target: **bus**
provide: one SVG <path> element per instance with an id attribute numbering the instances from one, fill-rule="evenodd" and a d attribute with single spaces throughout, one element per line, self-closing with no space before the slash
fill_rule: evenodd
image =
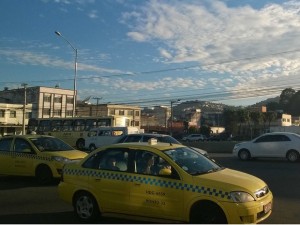
<path id="1" fill-rule="evenodd" d="M 131 123 L 130 119 L 124 116 L 115 116 L 93 117 L 82 117 L 60 118 L 29 118 L 28 124 L 27 133 L 32 133 L 49 135 L 54 136 L 63 140 L 70 145 L 79 149 L 83 150 L 85 145 L 85 139 L 90 129 L 94 128 L 111 126 L 114 127 L 128 127 Z"/>

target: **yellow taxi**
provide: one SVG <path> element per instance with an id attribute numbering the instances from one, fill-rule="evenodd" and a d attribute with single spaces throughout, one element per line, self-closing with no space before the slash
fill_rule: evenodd
<path id="1" fill-rule="evenodd" d="M 0 140 L 0 174 L 5 175 L 30 176 L 36 177 L 39 182 L 43 184 L 51 182 L 53 178 L 60 178 L 63 166 L 65 164 L 75 160 L 80 160 L 88 154 L 78 150 L 76 150 L 61 140 L 52 136 L 40 135 L 12 135 L 3 137 Z"/>
<path id="2" fill-rule="evenodd" d="M 185 146 L 177 144 L 158 143 L 152 140 L 148 143 L 124 143 L 105 146 L 94 151 L 87 157 L 79 162 L 64 165 L 61 181 L 58 186 L 58 190 L 60 198 L 73 205 L 75 213 L 82 222 L 94 222 L 101 216 L 110 216 L 123 217 L 149 221 L 153 221 L 189 223 L 256 223 L 261 222 L 270 216 L 272 211 L 273 196 L 267 184 L 259 178 L 245 173 L 222 167 L 212 160 L 197 151 Z"/>

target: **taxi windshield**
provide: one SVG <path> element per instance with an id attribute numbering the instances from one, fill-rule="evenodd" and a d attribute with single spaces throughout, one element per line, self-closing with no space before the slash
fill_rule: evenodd
<path id="1" fill-rule="evenodd" d="M 61 140 L 57 138 L 51 137 L 34 137 L 36 138 L 31 138 L 32 143 L 41 151 L 64 151 L 73 150 L 75 149 Z"/>
<path id="2" fill-rule="evenodd" d="M 199 175 L 218 171 L 224 169 L 224 167 L 222 167 L 213 161 L 204 156 L 196 151 L 190 148 L 186 147 L 179 147 L 181 148 L 177 148 L 164 151 L 165 154 L 169 157 L 178 165 L 185 171 L 191 175 Z"/>

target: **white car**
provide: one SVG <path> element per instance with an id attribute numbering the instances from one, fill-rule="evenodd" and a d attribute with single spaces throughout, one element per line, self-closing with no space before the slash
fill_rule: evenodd
<path id="1" fill-rule="evenodd" d="M 234 146 L 233 153 L 234 156 L 239 158 L 242 160 L 248 160 L 252 158 L 272 157 L 275 158 L 285 158 L 291 162 L 295 162 L 299 160 L 300 156 L 300 135 L 294 133 L 286 132 L 274 132 L 272 133 L 267 133 L 260 136 L 250 141 L 246 142 L 239 143 Z"/>
<path id="2" fill-rule="evenodd" d="M 182 139 L 184 141 L 203 141 L 207 139 L 205 135 L 199 134 L 191 134 L 187 136 Z"/>

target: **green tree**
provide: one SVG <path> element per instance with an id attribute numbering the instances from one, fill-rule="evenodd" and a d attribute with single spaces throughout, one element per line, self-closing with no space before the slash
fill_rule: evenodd
<path id="1" fill-rule="evenodd" d="M 290 98 L 287 109 L 289 110 L 285 111 L 293 116 L 299 116 L 300 114 L 300 106 L 299 108 L 300 102 L 300 91 L 298 91 Z"/>
<path id="2" fill-rule="evenodd" d="M 279 102 L 282 108 L 285 112 L 289 112 L 290 101 L 292 97 L 293 97 L 296 92 L 294 89 L 290 88 L 287 88 L 283 90 L 280 96 L 280 100 Z"/>
<path id="3" fill-rule="evenodd" d="M 235 133 L 236 127 L 237 122 L 238 124 L 237 113 L 236 111 L 232 109 L 226 108 L 223 112 L 224 123 L 225 129 L 227 133 L 231 133 L 231 134 Z"/>
<path id="4" fill-rule="evenodd" d="M 270 102 L 266 104 L 267 109 L 269 110 L 267 111 L 274 111 L 282 109 L 280 104 L 277 102 Z"/>
<path id="5" fill-rule="evenodd" d="M 209 137 L 211 133 L 211 128 L 209 126 L 203 125 L 205 126 L 201 126 L 199 131 L 201 132 L 199 133 L 206 135 L 204 136 Z"/>
<path id="6" fill-rule="evenodd" d="M 244 109 L 240 109 L 236 111 L 237 115 L 237 118 L 239 123 L 238 134 L 239 135 L 241 135 L 241 130 L 242 124 L 246 123 L 247 111 Z"/>
<path id="7" fill-rule="evenodd" d="M 254 134 L 256 137 L 259 133 L 260 134 L 259 128 L 258 127 L 262 120 L 262 113 L 260 112 L 254 111 L 250 113 L 251 122 L 252 121 L 254 126 L 253 127 Z"/>

